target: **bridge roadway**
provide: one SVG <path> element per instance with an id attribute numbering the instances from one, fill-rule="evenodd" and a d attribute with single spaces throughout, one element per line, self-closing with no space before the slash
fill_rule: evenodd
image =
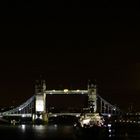
<path id="1" fill-rule="evenodd" d="M 48 117 L 54 117 L 66 115 L 69 116 L 73 116 L 80 117 L 81 113 L 48 113 Z M 3 116 L 14 117 L 12 116 L 19 117 L 32 117 L 33 114 L 29 113 L 27 114 L 0 114 L 0 118 L 2 118 Z M 94 115 L 91 113 L 86 113 L 86 115 Z M 103 113 L 103 115 L 104 115 L 104 114 Z M 107 115 L 107 114 L 106 113 L 106 115 Z"/>
<path id="2" fill-rule="evenodd" d="M 48 117 L 54 117 L 66 115 L 79 117 L 81 113 L 50 113 L 49 112 Z M 20 117 L 32 117 L 33 114 L 29 113 L 27 114 L 0 114 L 0 118 L 2 118 L 4 116 L 13 117 L 11 116 Z"/>
<path id="3" fill-rule="evenodd" d="M 2 118 L 4 116 L 13 117 L 11 116 L 20 117 L 32 117 L 32 114 L 0 114 L 0 118 Z"/>
<path id="4" fill-rule="evenodd" d="M 11 117 L 15 117 L 13 116 L 18 117 L 31 117 L 34 115 L 31 113 L 26 114 L 28 113 L 24 114 L 26 113 L 23 114 L 17 114 L 13 113 L 15 114 L 10 114 L 6 113 L 4 114 L 0 113 L 0 118 L 5 117 L 3 116 Z M 79 117 L 81 114 L 82 113 L 48 113 L 48 117 L 55 117 L 64 115 L 73 116 Z M 105 113 L 101 113 L 101 116 L 109 116 L 107 117 L 111 116 L 109 117 L 118 115 L 120 114 L 113 114 Z M 126 116 L 140 116 L 140 113 L 138 113 L 128 114 L 127 112 Z M 86 113 L 86 115 L 89 115 L 93 113 L 91 113 Z"/>
<path id="5" fill-rule="evenodd" d="M 69 94 L 88 94 L 88 90 L 71 90 L 66 89 L 62 90 L 48 90 L 43 93 L 48 94 L 66 94 L 64 93 Z"/>

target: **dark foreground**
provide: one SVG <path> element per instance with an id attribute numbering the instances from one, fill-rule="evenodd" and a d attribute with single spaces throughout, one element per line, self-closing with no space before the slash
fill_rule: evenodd
<path id="1" fill-rule="evenodd" d="M 112 127 L 108 130 L 111 131 L 108 133 L 104 131 L 99 131 L 96 129 L 80 129 L 70 125 L 0 125 L 0 140 L 13 140 L 11 139 L 26 140 L 28 139 L 33 140 L 56 140 L 61 139 L 61 140 L 65 139 L 74 140 L 84 139 L 86 140 L 90 139 L 95 140 L 140 140 L 140 129 L 139 125 L 131 125 L 129 126 L 128 124 L 124 125 L 120 124 L 115 125 L 117 126 L 110 126 Z"/>
<path id="2" fill-rule="evenodd" d="M 75 128 L 74 126 L 68 125 L 58 125 L 54 124 L 56 125 L 0 125 L 0 134 L 1 140 L 9 139 L 7 140 L 15 139 L 22 140 L 26 139 L 35 140 L 50 140 L 55 139 L 53 140 L 62 139 L 60 140 L 67 139 L 71 140 L 86 139 L 94 138 L 98 139 L 96 134 L 97 134 L 98 130 L 96 130 L 96 133 L 93 132 L 94 131 L 88 128 L 87 129 Z"/>

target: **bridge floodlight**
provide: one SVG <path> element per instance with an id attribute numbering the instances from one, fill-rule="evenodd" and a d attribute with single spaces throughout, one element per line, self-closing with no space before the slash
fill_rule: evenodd
<path id="1" fill-rule="evenodd" d="M 23 108 L 19 108 L 19 111 L 23 110 L 21 109 Z"/>
<path id="2" fill-rule="evenodd" d="M 65 94 L 67 91 L 68 93 L 68 89 L 64 89 Z"/>
<path id="3" fill-rule="evenodd" d="M 111 127 L 111 124 L 108 124 L 108 127 Z"/>
<path id="4" fill-rule="evenodd" d="M 25 114 L 22 114 L 23 119 L 25 116 Z"/>
<path id="5" fill-rule="evenodd" d="M 81 115 L 77 114 L 76 117 L 79 117 Z"/>
<path id="6" fill-rule="evenodd" d="M 115 111 L 116 109 L 117 108 L 112 109 Z"/>
<path id="7" fill-rule="evenodd" d="M 43 96 L 37 96 L 36 99 L 36 111 L 39 112 L 44 111 L 44 100 Z"/>
<path id="8" fill-rule="evenodd" d="M 109 119 L 111 116 L 111 114 L 108 114 Z"/>

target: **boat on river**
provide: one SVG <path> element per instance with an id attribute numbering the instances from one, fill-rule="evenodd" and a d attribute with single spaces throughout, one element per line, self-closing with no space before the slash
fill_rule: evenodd
<path id="1" fill-rule="evenodd" d="M 100 139 L 101 137 L 101 140 L 103 136 L 105 139 L 108 135 L 108 131 L 104 124 L 105 121 L 104 120 L 102 116 L 101 116 L 97 113 L 88 113 L 86 114 L 85 114 L 81 116 L 79 122 L 80 120 L 80 126 L 82 127 L 77 127 L 76 129 L 76 133 L 78 136 L 79 137 L 82 139 L 83 138 L 89 138 L 89 139 L 94 137 L 95 138 Z"/>

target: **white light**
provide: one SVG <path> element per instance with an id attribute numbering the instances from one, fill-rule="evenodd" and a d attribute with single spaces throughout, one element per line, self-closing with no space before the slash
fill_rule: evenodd
<path id="1" fill-rule="evenodd" d="M 22 117 L 25 117 L 25 114 L 22 114 Z"/>
<path id="2" fill-rule="evenodd" d="M 44 111 L 44 101 L 43 96 L 37 96 L 36 99 L 36 111 Z"/>
<path id="3" fill-rule="evenodd" d="M 108 127 L 111 127 L 111 124 L 108 124 Z"/>
<path id="4" fill-rule="evenodd" d="M 64 92 L 68 92 L 68 89 L 64 89 Z"/>
<path id="5" fill-rule="evenodd" d="M 90 119 L 85 119 L 83 120 L 83 124 L 89 125 L 88 124 L 90 123 Z"/>
<path id="6" fill-rule="evenodd" d="M 54 116 L 55 117 L 57 117 L 56 113 Z"/>
<path id="7" fill-rule="evenodd" d="M 78 126 L 76 125 L 78 124 L 74 124 L 74 127 Z"/>
<path id="8" fill-rule="evenodd" d="M 34 113 L 32 117 L 34 121 L 35 118 L 35 114 Z"/>
<path id="9" fill-rule="evenodd" d="M 21 127 L 21 128 L 24 133 L 25 129 L 26 126 L 22 124 Z"/>
<path id="10" fill-rule="evenodd" d="M 57 128 L 57 124 L 54 124 L 54 127 Z"/>
<path id="11" fill-rule="evenodd" d="M 111 132 L 111 129 L 109 129 L 109 132 Z"/>
<path id="12" fill-rule="evenodd" d="M 76 117 L 77 117 L 81 116 L 77 114 Z"/>
<path id="13" fill-rule="evenodd" d="M 109 119 L 111 116 L 111 114 L 108 114 Z"/>
<path id="14" fill-rule="evenodd" d="M 90 108 L 93 108 L 93 106 L 90 106 Z"/>
<path id="15" fill-rule="evenodd" d="M 19 111 L 23 110 L 21 109 L 23 108 L 19 108 Z"/>
<path id="16" fill-rule="evenodd" d="M 80 90 L 77 90 L 78 93 Z"/>

